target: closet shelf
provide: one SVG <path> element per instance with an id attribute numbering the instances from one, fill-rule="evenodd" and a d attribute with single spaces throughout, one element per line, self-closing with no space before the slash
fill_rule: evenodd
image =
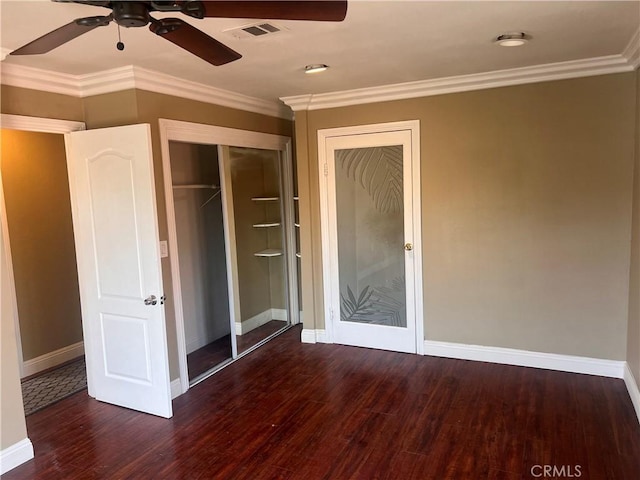
<path id="1" fill-rule="evenodd" d="M 282 250 L 276 249 L 266 249 L 261 251 L 254 253 L 254 256 L 259 257 L 277 257 L 282 255 L 283 254 Z"/>
<path id="2" fill-rule="evenodd" d="M 173 189 L 217 189 L 221 188 L 217 185 L 213 184 L 177 184 L 172 186 Z"/>
<path id="3" fill-rule="evenodd" d="M 280 226 L 282 224 L 278 221 L 274 221 L 272 222 L 265 222 L 253 224 L 253 227 L 256 228 L 267 228 Z"/>
<path id="4" fill-rule="evenodd" d="M 280 198 L 276 196 L 274 197 L 270 197 L 267 196 L 263 197 L 252 197 L 251 200 L 254 201 L 278 201 L 279 199 Z"/>

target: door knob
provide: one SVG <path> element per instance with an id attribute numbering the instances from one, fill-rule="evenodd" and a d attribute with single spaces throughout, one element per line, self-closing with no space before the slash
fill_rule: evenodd
<path id="1" fill-rule="evenodd" d="M 151 295 L 145 299 L 144 302 L 145 305 L 156 305 L 157 303 L 157 299 L 155 295 Z"/>
<path id="2" fill-rule="evenodd" d="M 404 245 L 404 249 L 407 251 L 411 251 L 413 248 L 413 247 L 412 243 L 407 243 Z"/>

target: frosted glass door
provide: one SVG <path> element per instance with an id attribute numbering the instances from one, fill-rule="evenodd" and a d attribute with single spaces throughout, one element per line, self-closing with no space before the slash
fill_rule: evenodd
<path id="1" fill-rule="evenodd" d="M 336 167 L 335 172 L 337 211 L 337 224 L 340 302 L 340 321 L 353 322 L 407 328 L 404 254 L 403 158 L 402 145 L 338 150 L 335 154 Z"/>
<path id="2" fill-rule="evenodd" d="M 407 352 L 416 352 L 416 258 L 412 242 L 416 237 L 413 218 L 415 200 L 413 196 L 411 132 L 402 130 L 367 134 L 343 135 L 327 138 L 324 144 L 327 199 L 326 227 L 329 232 L 326 246 L 330 265 L 328 269 L 329 311 L 333 341 L 345 344 Z"/>

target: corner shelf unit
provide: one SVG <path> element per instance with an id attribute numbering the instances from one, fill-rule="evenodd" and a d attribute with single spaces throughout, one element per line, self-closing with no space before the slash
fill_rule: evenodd
<path id="1" fill-rule="evenodd" d="M 268 258 L 282 256 L 283 254 L 282 250 L 278 249 L 267 249 L 254 253 L 254 256 L 259 257 L 270 257 Z"/>
<path id="2" fill-rule="evenodd" d="M 271 258 L 283 256 L 283 249 L 267 248 L 252 254 L 256 257 Z M 263 229 L 268 229 L 282 226 L 281 225 L 281 220 L 270 220 L 256 223 L 252 225 L 254 228 Z M 255 202 L 278 202 L 281 198 L 277 196 L 270 196 L 267 195 L 263 196 L 252 197 L 251 200 Z"/>

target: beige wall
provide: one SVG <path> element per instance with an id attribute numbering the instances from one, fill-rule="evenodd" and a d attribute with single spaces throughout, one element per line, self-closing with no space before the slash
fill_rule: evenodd
<path id="1" fill-rule="evenodd" d="M 302 235 L 304 290 L 313 290 L 313 306 L 307 294 L 304 299 L 304 319 L 306 328 L 322 328 L 321 281 L 317 153 L 317 130 L 332 127 L 418 119 L 421 123 L 421 170 L 425 334 L 427 339 L 621 360 L 625 359 L 629 292 L 629 249 L 635 119 L 635 75 L 630 73 L 526 85 L 374 104 L 297 113 L 297 144 L 302 223 L 311 229 Z M 310 271 L 315 283 L 309 285 Z"/>
<path id="2" fill-rule="evenodd" d="M 631 245 L 631 257 L 628 324 L 627 341 L 627 361 L 636 381 L 640 384 L 640 70 L 636 70 L 636 122 L 635 129 L 636 145 L 635 156 L 633 204 L 633 223 Z"/>
<path id="3" fill-rule="evenodd" d="M 26 438 L 27 434 L 19 375 L 18 357 L 14 324 L 14 312 L 7 259 L 5 249 L 5 232 L 0 229 L 0 373 L 0 451 L 5 449 Z M 2 204 L 0 199 L 0 209 Z"/>
<path id="4" fill-rule="evenodd" d="M 4 85 L 0 85 L 0 111 L 5 114 L 21 115 L 65 120 L 80 121 L 84 121 L 83 106 L 83 99 L 59 94 L 48 93 L 35 90 Z"/>
<path id="5" fill-rule="evenodd" d="M 22 346 L 23 360 L 27 361 L 82 341 L 82 330 L 78 282 L 64 142 L 63 135 L 19 131 L 2 129 L 1 166 L 9 232 L 12 248 L 12 255 Z"/>

